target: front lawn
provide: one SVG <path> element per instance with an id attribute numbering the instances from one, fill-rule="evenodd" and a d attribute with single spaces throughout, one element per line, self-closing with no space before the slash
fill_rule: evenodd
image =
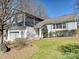
<path id="1" fill-rule="evenodd" d="M 50 38 L 52 39 L 49 38 L 47 39 L 40 40 L 34 41 L 33 40 L 33 44 L 35 44 L 36 45 L 38 49 L 36 53 L 29 58 L 30 59 L 69 59 L 69 56 L 64 55 L 63 56 L 59 50 L 58 50 L 60 46 L 70 44 L 78 44 L 79 42 L 78 38 Z"/>

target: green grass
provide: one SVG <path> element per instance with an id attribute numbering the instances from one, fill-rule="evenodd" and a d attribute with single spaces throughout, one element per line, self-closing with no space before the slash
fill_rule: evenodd
<path id="1" fill-rule="evenodd" d="M 67 59 L 71 57 L 69 56 L 62 55 L 60 51 L 58 51 L 58 49 L 61 45 L 72 44 L 79 43 L 79 42 L 78 38 L 50 38 L 52 39 L 49 38 L 47 39 L 40 40 L 36 41 L 33 41 L 33 42 L 38 48 L 36 53 L 29 58 L 30 59 Z"/>

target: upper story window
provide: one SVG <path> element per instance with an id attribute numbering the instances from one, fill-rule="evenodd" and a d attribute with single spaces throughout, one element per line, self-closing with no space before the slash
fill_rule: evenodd
<path id="1" fill-rule="evenodd" d="M 15 16 L 14 16 L 13 20 L 14 18 L 13 26 L 23 26 L 24 25 L 23 22 L 23 14 L 19 14 Z"/>

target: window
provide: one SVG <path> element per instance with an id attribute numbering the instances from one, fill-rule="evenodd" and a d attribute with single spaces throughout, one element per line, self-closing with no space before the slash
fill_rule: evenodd
<path id="1" fill-rule="evenodd" d="M 62 24 L 61 23 L 57 23 L 59 24 L 56 24 L 56 29 L 61 29 L 62 28 Z"/>
<path id="2" fill-rule="evenodd" d="M 19 31 L 14 31 L 16 32 L 9 32 L 12 33 L 19 33 Z"/>
<path id="3" fill-rule="evenodd" d="M 66 28 L 66 24 L 64 22 L 63 27 L 64 28 Z"/>
<path id="4" fill-rule="evenodd" d="M 55 24 L 53 24 L 53 29 L 55 29 Z"/>
<path id="5" fill-rule="evenodd" d="M 23 14 L 19 14 L 18 16 L 17 14 L 17 19 L 19 19 L 15 22 L 17 23 L 17 26 L 23 26 L 23 22 L 24 22 L 23 18 Z"/>
<path id="6" fill-rule="evenodd" d="M 56 24 L 56 29 L 59 29 L 59 24 Z"/>
<path id="7" fill-rule="evenodd" d="M 58 24 L 53 24 L 53 29 L 61 29 L 66 28 L 66 24 L 64 23 L 56 23 Z"/>
<path id="8" fill-rule="evenodd" d="M 62 25 L 61 23 L 59 28 L 62 29 Z"/>

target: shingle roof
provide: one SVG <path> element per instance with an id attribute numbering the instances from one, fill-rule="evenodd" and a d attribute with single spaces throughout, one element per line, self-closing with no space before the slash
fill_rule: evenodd
<path id="1" fill-rule="evenodd" d="M 35 25 L 34 28 L 39 28 L 43 26 L 44 25 L 48 24 L 59 23 L 66 22 L 75 21 L 77 17 L 77 14 L 69 14 L 71 15 L 67 15 L 54 18 L 50 19 L 47 19 Z"/>
<path id="2" fill-rule="evenodd" d="M 27 14 L 25 15 L 31 18 L 38 20 L 43 21 L 44 19 L 38 17 L 30 13 L 26 12 L 22 10 L 22 11 L 18 9 L 12 9 L 20 12 Z"/>

